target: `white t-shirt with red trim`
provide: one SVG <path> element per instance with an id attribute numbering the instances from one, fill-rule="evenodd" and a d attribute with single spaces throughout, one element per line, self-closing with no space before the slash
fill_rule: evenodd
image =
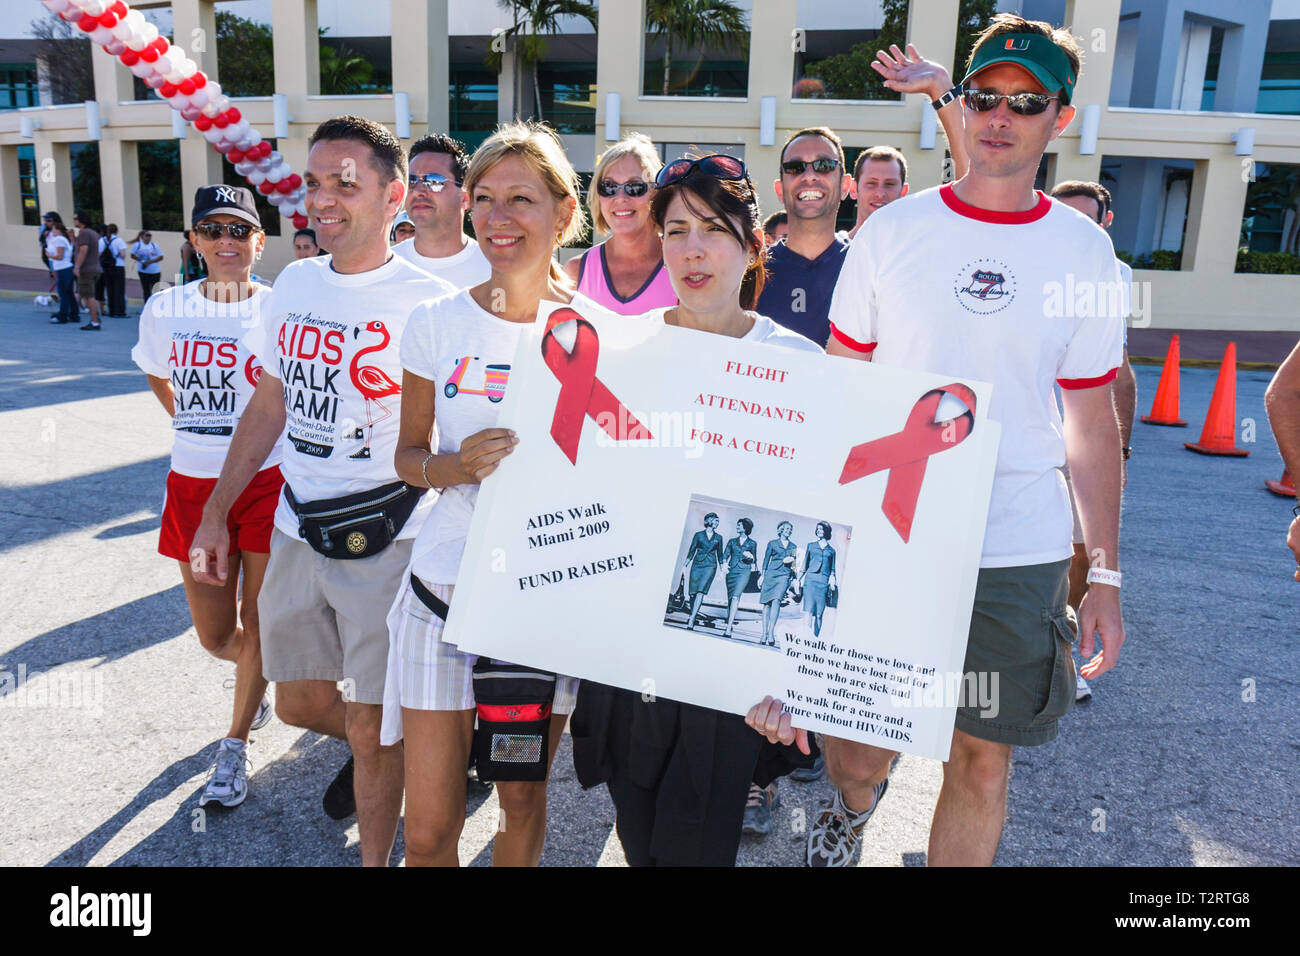
<path id="1" fill-rule="evenodd" d="M 892 203 L 873 214 L 855 238 L 840 275 L 829 310 L 833 337 L 848 348 L 867 353 L 878 363 L 993 383 L 988 416 L 1003 426 L 981 562 L 982 567 L 1024 566 L 1059 561 L 1072 555 L 1072 523 L 1069 492 L 1059 469 L 1066 461 L 1062 421 L 1052 386 L 1074 389 L 1108 385 L 1121 363 L 1123 294 L 1113 247 L 1105 232 L 1086 216 L 1039 193 L 1036 207 L 1012 214 L 978 209 L 959 200 L 949 184 Z"/>
<path id="2" fill-rule="evenodd" d="M 143 307 L 139 323 L 139 338 L 130 355 L 138 367 L 151 376 L 169 379 L 174 392 L 173 443 L 170 468 L 179 474 L 199 478 L 219 478 L 234 431 L 263 371 L 260 362 L 240 340 L 256 322 L 271 288 L 256 284 L 249 298 L 229 303 L 210 299 L 201 294 L 202 279 L 154 293 Z M 281 462 L 282 447 L 278 442 L 262 466 L 267 469 Z"/>
<path id="3" fill-rule="evenodd" d="M 425 273 L 395 254 L 381 267 L 359 274 L 336 273 L 328 256 L 298 260 L 282 270 L 261 310 L 263 320 L 248 332 L 245 343 L 283 387 L 286 410 L 282 472 L 295 497 L 302 502 L 335 498 L 371 490 L 398 480 L 393 462 L 399 430 L 402 372 L 399 351 L 407 320 L 418 302 L 454 292 L 449 283 Z M 274 519 L 276 528 L 296 539 L 299 522 L 283 496 Z M 415 536 L 433 500 L 427 494 L 397 536 L 400 540 Z"/>

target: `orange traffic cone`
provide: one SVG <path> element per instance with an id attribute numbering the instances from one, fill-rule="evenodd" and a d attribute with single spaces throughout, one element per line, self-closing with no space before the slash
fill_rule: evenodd
<path id="1" fill-rule="evenodd" d="M 1288 470 L 1284 468 L 1284 471 L 1280 480 L 1266 480 L 1265 485 L 1268 490 L 1277 495 L 1290 498 L 1295 498 L 1297 494 L 1294 481 Z"/>
<path id="2" fill-rule="evenodd" d="M 1176 333 L 1172 336 L 1150 415 L 1141 417 L 1142 422 L 1150 424 L 1185 427 L 1188 423 L 1179 417 L 1179 364 L 1180 360 L 1179 337 Z"/>
<path id="3" fill-rule="evenodd" d="M 1185 447 L 1201 454 L 1244 457 L 1248 455 L 1249 451 L 1235 447 L 1235 397 L 1236 351 L 1235 342 L 1228 342 L 1199 443 L 1185 443 Z"/>

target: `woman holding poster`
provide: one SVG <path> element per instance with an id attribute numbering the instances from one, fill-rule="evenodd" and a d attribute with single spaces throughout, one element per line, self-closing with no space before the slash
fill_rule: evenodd
<path id="1" fill-rule="evenodd" d="M 403 395 L 400 436 L 394 462 L 399 476 L 412 485 L 443 490 L 414 543 L 410 575 L 389 614 L 390 642 L 381 739 L 386 746 L 405 737 L 406 865 L 458 865 L 457 845 L 465 817 L 466 773 L 478 707 L 474 671 L 476 659 L 441 640 L 479 486 L 519 441 L 512 431 L 497 427 L 499 405 L 484 388 L 443 391 L 466 355 L 482 357 L 483 362 L 508 371 L 521 332 L 536 319 L 542 299 L 570 303 L 576 291 L 554 262 L 556 248 L 584 233 L 578 178 L 553 131 L 541 124 L 513 123 L 499 128 L 474 154 L 464 178 L 474 229 L 492 271 L 489 280 L 453 295 L 420 304 L 410 318 L 402 341 Z M 549 711 L 548 751 L 537 755 L 538 780 L 500 779 L 497 790 L 502 816 L 492 855 L 496 865 L 537 865 L 542 851 L 546 819 L 546 775 L 576 694 L 578 680 L 561 676 L 555 680 Z M 547 708 L 539 706 L 540 721 L 545 727 Z"/>
<path id="2" fill-rule="evenodd" d="M 785 759 L 790 750 L 761 750 L 741 716 L 584 682 L 571 726 L 578 779 L 587 788 L 606 781 L 616 809 L 616 826 L 628 863 L 634 866 L 695 865 L 734 865 L 750 781 L 758 774 L 764 784 L 794 767 Z M 742 161 L 731 156 L 716 155 L 670 162 L 658 175 L 650 215 L 663 232 L 664 261 L 680 305 L 647 312 L 647 320 L 749 341 L 819 352 L 819 346 L 752 311 L 764 279 L 763 241 L 755 190 Z M 760 752 L 774 755 L 760 766 Z M 753 529 L 741 523 L 745 536 Z M 747 567 L 742 556 L 735 566 Z"/>
<path id="3" fill-rule="evenodd" d="M 692 609 L 688 619 L 688 630 L 694 630 L 696 617 L 704 598 L 711 586 L 723 556 L 722 537 L 715 531 L 720 523 L 719 515 L 711 511 L 704 518 L 704 530 L 695 534 L 687 553 L 683 573 L 689 572 L 688 591 Z"/>
<path id="4" fill-rule="evenodd" d="M 777 646 L 775 630 L 783 600 L 792 583 L 798 548 L 791 540 L 794 526 L 788 521 L 782 521 L 778 526 L 778 538 L 769 542 L 765 551 L 760 579 L 760 602 L 763 606 L 764 646 Z"/>
<path id="5" fill-rule="evenodd" d="M 729 602 L 727 623 L 724 633 L 724 637 L 731 637 L 739 602 L 747 586 L 757 561 L 757 544 L 750 536 L 753 529 L 753 521 L 747 517 L 743 517 L 737 522 L 736 529 L 737 536 L 728 542 L 723 557 L 723 562 L 727 566 L 726 581 Z"/>

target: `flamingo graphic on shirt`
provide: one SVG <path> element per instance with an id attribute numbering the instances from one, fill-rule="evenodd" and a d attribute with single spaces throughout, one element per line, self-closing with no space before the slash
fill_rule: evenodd
<path id="1" fill-rule="evenodd" d="M 366 418 L 365 431 L 365 445 L 361 450 L 348 457 L 352 459 L 369 459 L 374 426 L 392 415 L 392 410 L 381 400 L 386 397 L 400 394 L 401 387 L 386 372 L 374 365 L 360 365 L 362 357 L 371 353 L 385 351 L 392 337 L 382 321 L 375 320 L 354 328 L 354 339 L 363 331 L 382 334 L 382 342 L 358 350 L 353 357 L 349 369 L 351 381 L 363 397 Z M 379 413 L 377 418 L 372 410 L 372 404 L 378 407 Z"/>

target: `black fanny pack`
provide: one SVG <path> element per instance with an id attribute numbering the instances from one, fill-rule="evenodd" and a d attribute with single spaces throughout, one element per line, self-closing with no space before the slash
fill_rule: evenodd
<path id="1" fill-rule="evenodd" d="M 371 490 L 337 498 L 306 502 L 298 502 L 287 483 L 284 487 L 285 498 L 298 518 L 299 534 L 315 551 L 327 557 L 339 559 L 359 559 L 378 554 L 392 542 L 403 527 L 425 490 L 398 481 Z"/>
<path id="2" fill-rule="evenodd" d="M 538 781 L 547 779 L 552 708 L 557 680 L 556 674 L 525 666 L 498 662 L 480 656 L 474 666 L 472 676 L 477 715 L 472 748 L 472 762 L 481 781 Z M 445 621 L 449 610 L 448 605 L 434 594 L 412 573 L 410 578 L 413 594 L 436 616 Z"/>

